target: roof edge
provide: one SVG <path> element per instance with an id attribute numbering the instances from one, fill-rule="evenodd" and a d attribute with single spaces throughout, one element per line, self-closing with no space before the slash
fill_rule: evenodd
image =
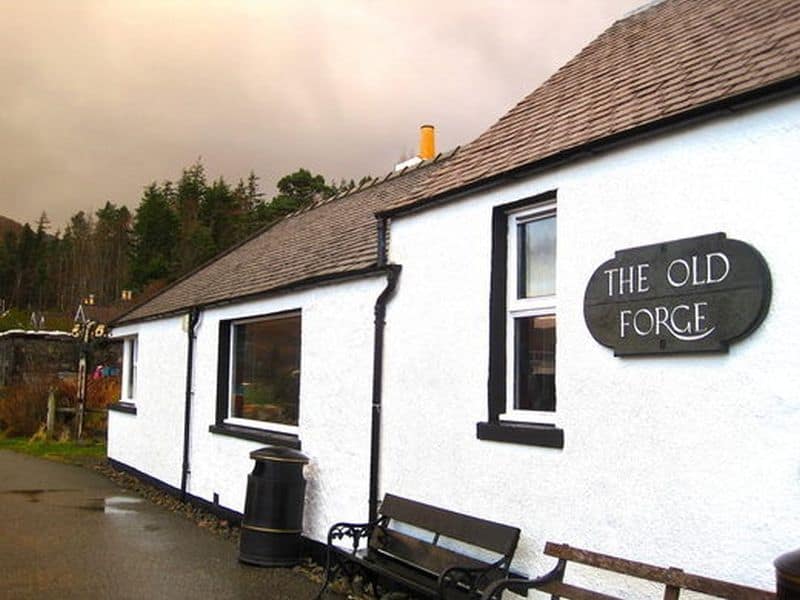
<path id="1" fill-rule="evenodd" d="M 800 92 L 800 76 L 795 76 L 724 98 L 652 121 L 557 152 L 521 166 L 447 190 L 438 194 L 398 207 L 375 213 L 376 218 L 396 218 L 457 200 L 466 195 L 497 186 L 509 179 L 516 180 L 588 156 L 648 137 L 661 134 L 673 128 L 689 126 L 710 120 L 723 114 L 733 112 L 778 99 Z"/>
<path id="2" fill-rule="evenodd" d="M 382 274 L 386 272 L 391 265 L 381 266 L 375 264 L 364 268 L 330 273 L 307 278 L 266 290 L 210 302 L 186 305 L 178 309 L 169 310 L 142 317 L 121 321 L 125 315 L 120 316 L 109 324 L 110 327 L 119 327 L 176 316 L 186 313 L 191 308 L 206 309 L 231 304 L 236 304 L 290 292 L 300 291 L 306 288 L 321 285 L 342 283 L 346 281 Z"/>

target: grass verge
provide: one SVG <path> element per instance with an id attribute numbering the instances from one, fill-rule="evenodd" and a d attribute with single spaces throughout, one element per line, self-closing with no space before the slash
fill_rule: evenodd
<path id="1" fill-rule="evenodd" d="M 22 437 L 6 437 L 0 433 L 0 450 L 9 450 L 43 458 L 74 464 L 89 464 L 101 461 L 106 458 L 106 443 L 89 440 L 77 442 L 73 441 L 33 440 Z"/>

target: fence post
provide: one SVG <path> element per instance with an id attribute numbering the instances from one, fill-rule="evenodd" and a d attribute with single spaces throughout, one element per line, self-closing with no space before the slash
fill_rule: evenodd
<path id="1" fill-rule="evenodd" d="M 83 349 L 79 361 L 77 389 L 76 424 L 76 440 L 80 440 L 82 434 L 85 406 L 87 378 L 87 351 Z"/>
<path id="2" fill-rule="evenodd" d="M 54 389 L 50 386 L 47 404 L 47 418 L 46 423 L 47 437 L 51 439 L 54 435 L 56 411 L 56 401 L 54 393 Z"/>

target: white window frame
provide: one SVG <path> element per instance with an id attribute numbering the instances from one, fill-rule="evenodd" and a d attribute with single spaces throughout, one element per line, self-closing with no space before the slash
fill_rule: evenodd
<path id="1" fill-rule="evenodd" d="M 232 410 L 234 391 L 234 381 L 236 369 L 236 336 L 237 326 L 250 323 L 281 319 L 295 316 L 301 319 L 301 339 L 302 337 L 302 314 L 300 310 L 234 320 L 230 321 L 230 343 L 228 351 L 229 356 L 227 414 L 224 423 L 232 425 L 298 435 L 299 433 L 300 407 L 300 390 L 298 394 L 298 425 L 289 425 L 281 423 L 236 417 L 232 416 Z M 300 386 L 302 386 L 302 339 L 301 341 L 301 375 Z"/>
<path id="2" fill-rule="evenodd" d="M 520 271 L 519 226 L 534 220 L 551 216 L 556 217 L 556 232 L 558 225 L 556 200 L 531 207 L 527 207 L 508 213 L 507 246 L 506 323 L 506 354 L 508 358 L 506 366 L 506 411 L 500 415 L 500 420 L 550 424 L 555 424 L 556 411 L 524 410 L 515 408 L 516 396 L 516 340 L 515 321 L 520 318 L 552 315 L 556 316 L 556 331 L 558 327 L 557 304 L 556 292 L 551 295 L 525 298 L 518 298 Z M 558 255 L 558 233 L 556 233 L 556 258 Z"/>
<path id="3" fill-rule="evenodd" d="M 123 356 L 123 374 L 124 390 L 123 401 L 134 403 L 136 398 L 138 385 L 138 357 L 139 349 L 138 336 L 130 336 L 124 338 Z"/>

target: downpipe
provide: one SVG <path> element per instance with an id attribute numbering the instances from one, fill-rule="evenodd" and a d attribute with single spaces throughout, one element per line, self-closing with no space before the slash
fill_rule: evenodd
<path id="1" fill-rule="evenodd" d="M 378 506 L 381 424 L 381 412 L 383 381 L 383 365 L 384 335 L 387 305 L 395 293 L 401 270 L 401 265 L 387 265 L 386 247 L 387 219 L 379 219 L 378 224 L 378 264 L 386 269 L 387 282 L 385 287 L 376 300 L 374 311 L 375 317 L 374 328 L 373 373 L 371 424 L 370 471 L 369 484 L 369 521 L 374 522 L 377 517 Z"/>
<path id="2" fill-rule="evenodd" d="M 190 440 L 191 409 L 192 405 L 193 371 L 193 362 L 194 348 L 196 337 L 196 329 L 199 319 L 200 310 L 194 306 L 189 313 L 187 333 L 187 360 L 186 379 L 184 420 L 183 445 L 183 454 L 180 495 L 182 503 L 186 501 L 188 476 L 190 472 L 189 454 Z"/>

